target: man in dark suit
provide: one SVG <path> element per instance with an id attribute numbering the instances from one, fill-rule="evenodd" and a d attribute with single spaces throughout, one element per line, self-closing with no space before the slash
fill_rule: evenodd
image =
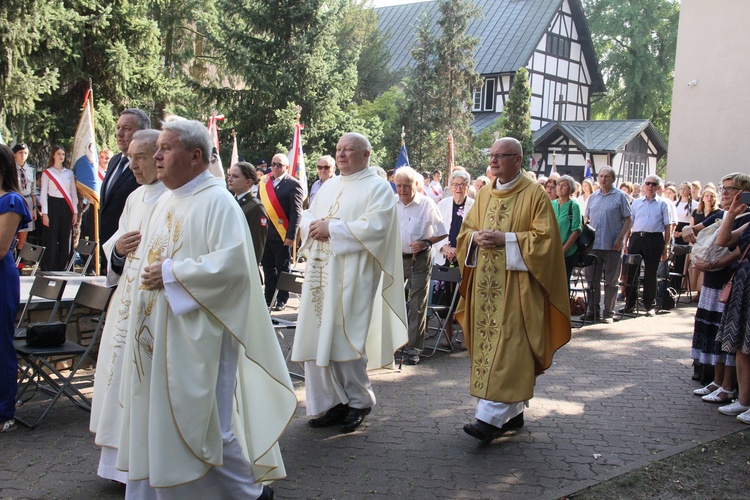
<path id="1" fill-rule="evenodd" d="M 234 194 L 242 209 L 248 224 L 253 241 L 253 245 L 257 263 L 260 264 L 268 233 L 268 215 L 264 205 L 255 197 L 251 194 L 251 190 L 259 181 L 256 169 L 252 164 L 245 162 L 239 162 L 230 167 L 227 173 L 227 187 Z"/>
<path id="2" fill-rule="evenodd" d="M 262 184 L 259 189 L 259 195 L 269 215 L 270 226 L 261 263 L 263 268 L 265 280 L 265 293 L 266 303 L 270 306 L 276 287 L 279 275 L 283 272 L 287 272 L 291 269 L 292 251 L 302 212 L 303 196 L 302 185 L 288 173 L 289 161 L 286 155 L 278 154 L 273 157 L 271 164 L 271 173 Z M 279 311 L 284 309 L 288 298 L 288 292 L 279 291 L 274 309 Z"/>
<path id="3" fill-rule="evenodd" d="M 116 140 L 121 152 L 111 158 L 100 192 L 99 230 L 100 268 L 102 274 L 106 274 L 107 264 L 106 256 L 101 249 L 103 244 L 118 230 L 119 220 L 128 197 L 139 185 L 129 167 L 128 149 L 133 135 L 137 130 L 151 129 L 151 120 L 144 111 L 136 108 L 128 108 L 121 113 L 116 126 Z"/>

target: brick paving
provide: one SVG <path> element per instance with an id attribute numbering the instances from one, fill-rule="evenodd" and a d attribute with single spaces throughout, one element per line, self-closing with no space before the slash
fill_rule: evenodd
<path id="1" fill-rule="evenodd" d="M 591 325 L 574 331 L 571 343 L 561 349 L 547 373 L 539 377 L 535 396 L 525 414 L 525 427 L 486 446 L 463 433 L 462 426 L 473 418 L 474 400 L 468 393 L 468 353 L 439 354 L 417 366 L 406 366 L 401 370 L 375 372 L 372 377 L 379 403 L 358 432 L 342 436 L 333 429 L 309 429 L 304 414 L 304 387 L 298 384 L 300 407 L 281 442 L 289 478 L 274 484 L 278 498 L 312 499 L 405 498 L 529 499 L 555 499 L 716 438 L 746 428 L 734 418 L 719 415 L 716 405 L 704 403 L 690 393 L 699 385 L 691 380 L 692 370 L 689 355 L 694 307 L 684 306 L 654 318 L 639 317 L 608 325 Z M 62 400 L 44 424 L 32 431 L 24 428 L 0 437 L 0 499 L 115 499 L 124 497 L 124 488 L 95 476 L 99 453 L 87 429 L 88 413 Z M 19 410 L 19 414 L 36 409 L 36 399 Z"/>

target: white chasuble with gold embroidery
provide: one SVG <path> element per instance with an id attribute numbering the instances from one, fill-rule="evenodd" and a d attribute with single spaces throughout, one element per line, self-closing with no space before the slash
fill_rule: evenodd
<path id="1" fill-rule="evenodd" d="M 177 486 L 200 478 L 212 467 L 222 464 L 222 438 L 216 403 L 216 388 L 223 333 L 228 331 L 240 344 L 233 417 L 234 432 L 252 466 L 257 482 L 285 477 L 285 472 L 277 441 L 296 411 L 296 400 L 283 356 L 266 309 L 249 231 L 242 212 L 221 179 L 207 176 L 190 195 L 165 194 L 156 205 L 148 230 L 142 237 L 138 276 L 160 256 L 172 259 L 173 276 L 201 307 L 177 316 L 172 312 L 163 289 L 154 291 L 137 288 L 130 311 L 131 323 L 126 346 L 120 397 L 123 407 L 123 419 L 116 468 L 127 471 L 131 480 L 148 479 L 152 487 Z"/>
<path id="2" fill-rule="evenodd" d="M 139 276 L 140 262 L 145 245 L 141 245 L 132 254 L 126 257 L 119 283 L 110 301 L 98 352 L 90 421 L 90 431 L 96 434 L 95 441 L 97 445 L 116 448 L 118 446 L 121 420 L 121 405 L 119 397 L 120 378 L 122 370 L 122 353 L 125 346 L 130 324 L 130 309 Z M 149 223 L 154 206 L 167 189 L 162 183 L 140 186 L 128 198 L 121 216 L 117 232 L 102 246 L 106 256 L 110 256 L 117 241 L 123 234 L 133 231 L 147 232 Z"/>
<path id="3" fill-rule="evenodd" d="M 394 195 L 389 183 L 368 168 L 351 175 L 334 177 L 323 184 L 309 209 L 303 213 L 301 224 L 303 249 L 307 257 L 307 266 L 292 356 L 294 361 L 313 361 L 319 366 L 329 366 L 330 361 L 341 362 L 359 359 L 365 354 L 368 360 L 368 370 L 392 365 L 394 352 L 407 341 L 406 319 L 399 228 Z M 331 236 L 327 242 L 308 239 L 310 222 L 321 219 L 328 219 Z"/>

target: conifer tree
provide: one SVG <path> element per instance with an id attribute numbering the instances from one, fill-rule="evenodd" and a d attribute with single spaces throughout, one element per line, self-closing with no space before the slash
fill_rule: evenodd
<path id="1" fill-rule="evenodd" d="M 528 78 L 528 71 L 524 68 L 520 68 L 516 73 L 514 79 L 509 95 L 508 101 L 503 109 L 502 122 L 502 130 L 501 135 L 506 136 L 513 137 L 520 141 L 524 152 L 523 167 L 528 170 L 530 167 L 530 159 L 534 151 L 534 146 L 531 128 L 531 114 L 530 110 L 531 102 L 531 91 Z"/>

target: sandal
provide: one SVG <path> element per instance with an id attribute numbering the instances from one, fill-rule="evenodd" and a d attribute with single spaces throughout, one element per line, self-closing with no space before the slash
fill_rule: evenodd
<path id="1" fill-rule="evenodd" d="M 718 403 L 727 404 L 732 402 L 737 396 L 737 391 L 728 391 L 720 387 L 716 391 L 702 397 L 703 401 L 711 403 Z"/>
<path id="2" fill-rule="evenodd" d="M 11 419 L 4 422 L 3 422 L 1 430 L 0 428 L 0 433 L 4 433 L 9 432 L 16 430 L 17 427 L 15 419 Z"/>
<path id="3" fill-rule="evenodd" d="M 702 388 L 694 390 L 693 394 L 697 396 L 703 396 L 708 395 L 714 392 L 720 388 L 720 386 L 714 382 L 711 382 L 710 384 Z"/>

